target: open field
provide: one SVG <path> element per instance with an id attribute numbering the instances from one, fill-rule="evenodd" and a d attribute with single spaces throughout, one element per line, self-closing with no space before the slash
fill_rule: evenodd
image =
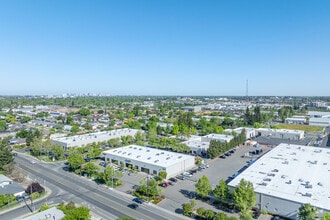
<path id="1" fill-rule="evenodd" d="M 298 130 L 302 130 L 306 132 L 323 132 L 321 131 L 325 128 L 317 126 L 302 125 L 290 124 L 286 124 L 282 123 L 280 124 L 275 125 L 275 128 L 278 129 L 285 129 Z"/>

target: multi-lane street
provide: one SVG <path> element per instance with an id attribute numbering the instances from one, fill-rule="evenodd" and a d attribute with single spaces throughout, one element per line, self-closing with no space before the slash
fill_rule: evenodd
<path id="1" fill-rule="evenodd" d="M 35 203 L 36 209 L 47 200 L 52 203 L 67 202 L 71 200 L 89 207 L 94 212 L 104 219 L 115 219 L 119 217 L 129 216 L 135 219 L 184 219 L 184 217 L 168 211 L 152 204 L 141 204 L 136 210 L 130 209 L 127 205 L 132 203 L 132 196 L 108 188 L 104 186 L 95 184 L 95 183 L 84 178 L 68 172 L 63 171 L 59 165 L 37 161 L 36 163 L 32 164 L 30 159 L 23 154 L 19 154 L 14 161 L 33 178 L 37 179 L 41 184 L 46 182 L 47 186 L 52 192 L 48 197 Z M 17 219 L 21 216 L 28 213 L 30 209 L 23 207 L 0 215 L 0 219 Z"/>

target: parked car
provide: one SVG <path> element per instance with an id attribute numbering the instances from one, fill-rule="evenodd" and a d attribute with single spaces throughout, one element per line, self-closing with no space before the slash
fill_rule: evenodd
<path id="1" fill-rule="evenodd" d="M 144 203 L 144 200 L 140 198 L 137 197 L 132 200 L 137 203 L 142 204 Z"/>
<path id="2" fill-rule="evenodd" d="M 98 164 L 101 165 L 99 166 L 106 167 L 107 163 L 106 165 L 106 162 L 102 161 Z"/>
<path id="3" fill-rule="evenodd" d="M 137 207 L 139 206 L 135 203 L 131 203 L 133 204 L 130 204 L 127 206 L 133 209 L 139 208 Z"/>
<path id="4" fill-rule="evenodd" d="M 185 180 L 186 177 L 183 175 L 179 175 L 175 178 L 182 180 Z"/>
<path id="5" fill-rule="evenodd" d="M 186 177 L 192 177 L 192 174 L 188 172 L 183 172 L 182 175 Z"/>
<path id="6" fill-rule="evenodd" d="M 225 159 L 228 157 L 225 155 L 221 155 L 220 158 Z"/>
<path id="7" fill-rule="evenodd" d="M 172 177 L 173 178 L 168 179 L 173 182 L 177 182 L 178 180 Z"/>
<path id="8" fill-rule="evenodd" d="M 171 185 L 167 182 L 163 182 L 159 184 L 160 186 L 165 188 Z"/>

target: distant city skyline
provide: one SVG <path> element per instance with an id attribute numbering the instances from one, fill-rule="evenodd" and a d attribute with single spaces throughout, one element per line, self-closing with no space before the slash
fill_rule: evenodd
<path id="1" fill-rule="evenodd" d="M 330 2 L 325 0 L 314 1 L 258 0 L 210 1 L 184 0 L 152 1 L 140 0 L 106 1 L 66 0 L 48 1 L 39 0 L 33 1 L 14 0 L 0 2 L 0 95 L 58 95 L 66 93 L 116 95 L 219 96 L 245 96 L 247 92 L 249 96 L 330 96 Z M 248 91 L 245 86 L 248 79 Z"/>

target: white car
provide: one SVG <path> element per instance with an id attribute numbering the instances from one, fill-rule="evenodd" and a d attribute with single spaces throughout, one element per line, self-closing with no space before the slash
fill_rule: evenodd
<path id="1" fill-rule="evenodd" d="M 32 163 L 30 164 L 35 164 L 37 162 L 33 160 L 29 161 Z"/>
<path id="2" fill-rule="evenodd" d="M 192 174 L 188 172 L 183 172 L 182 175 L 186 177 L 192 177 Z"/>

